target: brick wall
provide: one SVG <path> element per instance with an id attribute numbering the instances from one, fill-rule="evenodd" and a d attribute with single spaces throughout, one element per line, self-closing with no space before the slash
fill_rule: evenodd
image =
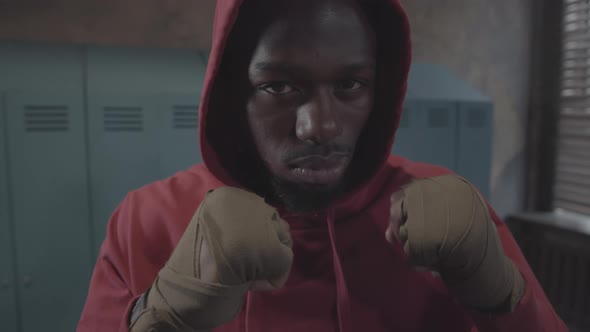
<path id="1" fill-rule="evenodd" d="M 0 40 L 21 40 L 118 45 L 148 47 L 201 48 L 209 48 L 211 29 L 215 2 L 211 0 L 44 0 L 0 0 Z"/>

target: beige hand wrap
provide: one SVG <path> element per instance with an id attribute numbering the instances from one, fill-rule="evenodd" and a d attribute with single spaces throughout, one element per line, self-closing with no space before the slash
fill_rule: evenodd
<path id="1" fill-rule="evenodd" d="M 156 327 L 156 331 L 198 331 L 212 329 L 233 319 L 241 309 L 244 295 L 253 281 L 264 280 L 274 280 L 288 274 L 293 259 L 292 244 L 288 224 L 280 218 L 274 208 L 266 204 L 262 198 L 239 189 L 226 187 L 210 192 L 203 201 L 187 228 L 176 248 L 149 291 L 146 308 L 138 319 L 131 327 L 131 331 L 144 332 Z M 201 250 L 203 242 L 207 244 L 215 266 L 214 281 L 210 283 L 202 282 L 200 268 Z"/>
<path id="2" fill-rule="evenodd" d="M 404 199 L 400 200 L 402 216 L 406 221 L 399 229 L 399 238 L 412 264 L 432 268 L 439 271 L 448 288 L 466 305 L 480 309 L 496 309 L 509 299 L 510 310 L 519 302 L 524 293 L 525 284 L 520 273 L 511 260 L 505 256 L 496 228 L 489 214 L 488 207 L 478 191 L 465 180 L 459 177 L 449 175 L 414 181 L 403 190 Z"/>

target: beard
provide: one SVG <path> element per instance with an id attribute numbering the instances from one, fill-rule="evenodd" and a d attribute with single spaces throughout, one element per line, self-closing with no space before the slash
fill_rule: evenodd
<path id="1" fill-rule="evenodd" d="M 327 207 L 337 198 L 343 194 L 346 188 L 344 178 L 334 185 L 319 185 L 298 183 L 272 176 L 271 181 L 271 188 L 274 198 L 284 205 L 289 212 L 298 213 L 307 213 L 323 209 Z"/>
<path id="2" fill-rule="evenodd" d="M 288 211 L 296 213 L 307 213 L 323 209 L 329 206 L 333 201 L 344 193 L 347 188 L 347 183 L 346 179 L 350 179 L 346 171 L 342 178 L 336 183 L 327 185 L 295 182 L 294 181 L 285 179 L 271 173 L 268 165 L 265 165 L 270 181 L 270 188 L 272 197 L 285 207 Z M 302 149 L 289 151 L 281 157 L 283 163 L 287 164 L 295 159 L 311 155 L 317 155 L 326 156 L 332 153 L 344 153 L 353 155 L 354 147 L 332 144 L 308 146 Z"/>

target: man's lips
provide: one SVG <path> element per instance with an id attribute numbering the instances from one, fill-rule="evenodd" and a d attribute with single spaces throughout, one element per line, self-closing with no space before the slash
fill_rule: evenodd
<path id="1" fill-rule="evenodd" d="M 333 153 L 326 156 L 318 155 L 311 155 L 298 158 L 291 160 L 288 164 L 291 175 L 291 179 L 297 182 L 302 182 L 312 184 L 332 184 L 338 181 L 342 176 L 347 166 L 350 159 L 350 154 L 346 153 Z"/>
<path id="2" fill-rule="evenodd" d="M 340 164 L 348 160 L 349 156 L 348 154 L 338 153 L 333 153 L 327 156 L 315 155 L 311 155 L 294 159 L 289 162 L 289 165 L 294 168 L 302 168 L 314 170 L 329 169 L 336 167 Z"/>

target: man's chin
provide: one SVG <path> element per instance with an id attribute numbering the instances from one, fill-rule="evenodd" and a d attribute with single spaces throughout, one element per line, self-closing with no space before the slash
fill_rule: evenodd
<path id="1" fill-rule="evenodd" d="M 273 191 L 276 197 L 289 211 L 302 213 L 315 211 L 327 208 L 335 199 L 342 194 L 344 188 L 342 181 L 329 184 L 323 184 L 299 182 L 295 182 L 275 177 L 272 182 Z"/>
<path id="2" fill-rule="evenodd" d="M 340 186 L 340 182 L 325 184 L 317 183 L 295 182 L 290 182 L 290 184 L 302 191 L 307 192 L 315 192 L 319 194 L 324 193 L 328 194 L 337 190 Z"/>

